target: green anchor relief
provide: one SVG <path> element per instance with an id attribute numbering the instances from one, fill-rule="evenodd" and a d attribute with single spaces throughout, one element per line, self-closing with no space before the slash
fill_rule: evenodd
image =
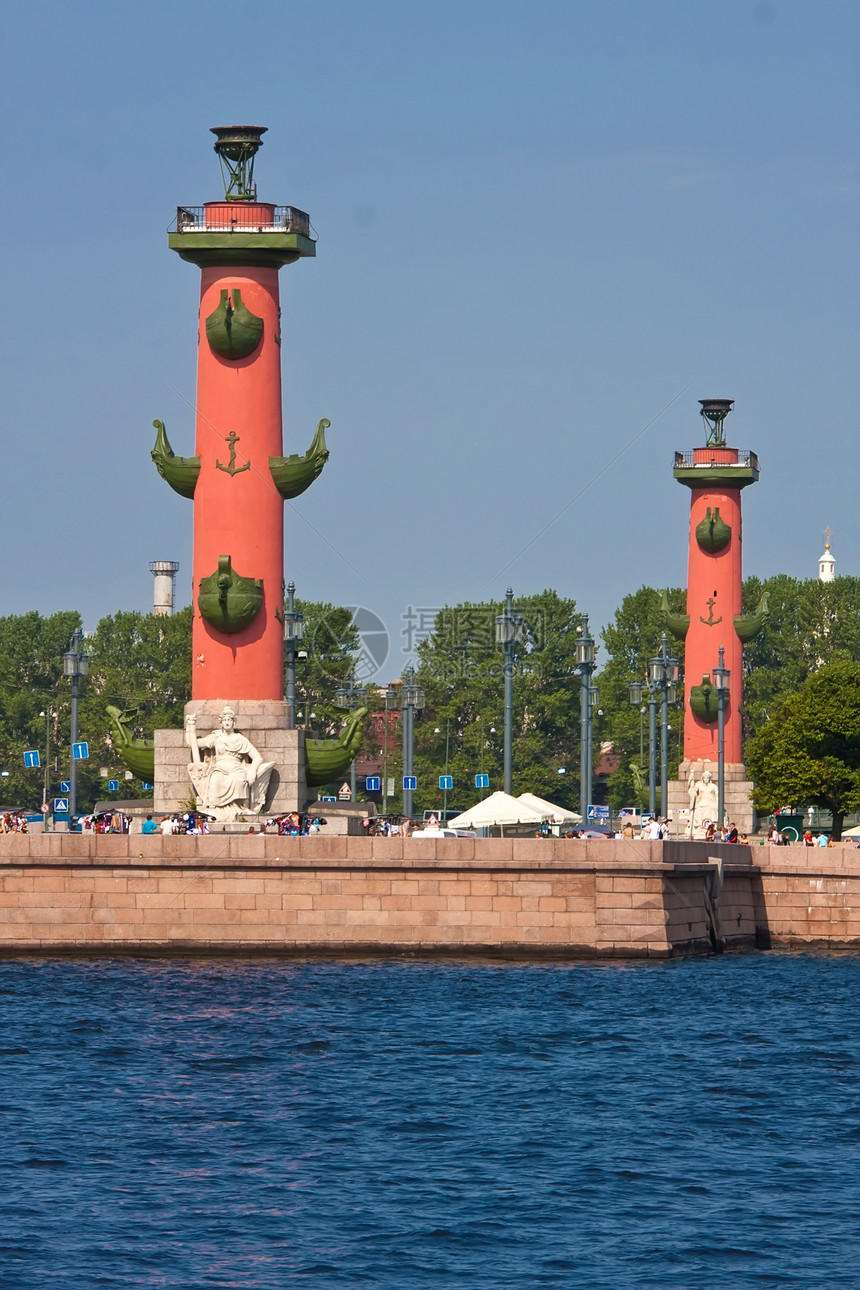
<path id="1" fill-rule="evenodd" d="M 229 474 L 232 478 L 236 473 L 241 473 L 250 469 L 250 460 L 247 460 L 243 466 L 236 466 L 236 452 L 235 445 L 241 438 L 233 430 L 224 438 L 229 448 L 229 463 L 225 466 L 217 458 L 215 464 L 217 469 Z"/>
<path id="2" fill-rule="evenodd" d="M 252 313 L 242 302 L 241 288 L 221 289 L 219 304 L 207 318 L 205 323 L 207 339 L 211 349 L 222 358 L 236 361 L 250 356 L 259 346 L 263 332 L 263 320 Z"/>
<path id="3" fill-rule="evenodd" d="M 263 580 L 239 576 L 232 568 L 230 555 L 219 556 L 218 571 L 200 580 L 197 606 L 205 621 L 215 629 L 226 634 L 234 634 L 241 631 L 252 623 L 261 609 L 263 598 Z"/>

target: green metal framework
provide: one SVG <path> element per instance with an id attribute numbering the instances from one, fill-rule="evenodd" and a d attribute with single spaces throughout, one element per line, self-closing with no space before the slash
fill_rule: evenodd
<path id="1" fill-rule="evenodd" d="M 235 126 L 212 127 L 210 131 L 216 135 L 214 149 L 218 155 L 227 201 L 245 201 L 256 200 L 256 187 L 253 182 L 254 159 L 262 143 L 261 135 L 266 132 L 267 127 Z"/>

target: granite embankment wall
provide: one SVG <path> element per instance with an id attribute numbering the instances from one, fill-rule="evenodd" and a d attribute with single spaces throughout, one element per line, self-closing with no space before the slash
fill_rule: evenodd
<path id="1" fill-rule="evenodd" d="M 731 949 L 784 944 L 860 945 L 860 852 L 848 846 L 814 852 L 797 848 L 708 848 L 700 844 L 549 840 L 372 839 L 341 837 L 99 837 L 33 834 L 0 836 L 0 952 L 65 952 L 462 953 L 526 956 L 666 956 L 709 950 L 715 929 L 707 894 L 716 884 L 715 868 L 706 858 L 720 850 L 725 858 L 723 885 L 715 901 L 718 929 Z"/>

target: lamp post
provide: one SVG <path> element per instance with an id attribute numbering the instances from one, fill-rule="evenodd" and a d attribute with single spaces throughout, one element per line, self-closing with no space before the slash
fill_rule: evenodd
<path id="1" fill-rule="evenodd" d="M 717 690 L 718 706 L 718 820 L 721 830 L 725 825 L 725 714 L 730 695 L 730 670 L 724 666 L 724 646 L 720 645 L 718 651 L 719 665 L 712 669 L 713 684 Z"/>
<path id="2" fill-rule="evenodd" d="M 521 640 L 523 620 L 521 616 L 513 611 L 513 590 L 509 587 L 506 592 L 506 610 L 495 618 L 496 643 L 502 645 L 504 650 L 504 742 L 503 765 L 504 793 L 512 794 L 512 758 L 514 647 Z"/>
<path id="3" fill-rule="evenodd" d="M 385 690 L 384 703 L 383 783 L 383 816 L 388 814 L 388 762 L 390 713 L 397 709 L 398 703 L 397 689 L 393 684 L 389 684 Z"/>
<path id="4" fill-rule="evenodd" d="M 284 613 L 284 636 L 286 663 L 286 682 L 287 728 L 291 730 L 296 729 L 296 651 L 303 638 L 303 613 L 295 608 L 295 585 L 291 579 L 287 588 L 287 606 Z"/>
<path id="5" fill-rule="evenodd" d="M 47 818 L 50 806 L 50 721 L 56 714 L 49 708 L 39 713 L 46 720 L 44 782 L 43 786 L 44 822 L 43 828 L 47 828 Z"/>
<path id="6" fill-rule="evenodd" d="M 365 694 L 365 688 L 355 684 L 355 671 L 354 665 L 350 672 L 349 685 L 337 688 L 335 699 L 337 706 L 353 711 L 357 705 L 356 701 L 363 698 Z M 356 763 L 354 758 L 350 766 L 350 781 L 352 800 L 356 801 Z"/>
<path id="7" fill-rule="evenodd" d="M 587 812 L 591 797 L 592 779 L 592 726 L 593 708 L 597 700 L 597 690 L 591 686 L 591 678 L 595 669 L 596 646 L 594 640 L 590 637 L 588 627 L 588 615 L 584 614 L 580 625 L 577 630 L 579 634 L 576 644 L 576 659 L 580 674 L 581 746 L 580 797 L 580 812 L 584 823 L 587 819 Z"/>
<path id="8" fill-rule="evenodd" d="M 660 654 L 649 660 L 649 672 L 650 692 L 653 697 L 651 709 L 650 725 L 653 739 L 656 743 L 656 704 L 658 694 L 661 710 L 660 770 L 661 784 L 661 813 L 665 818 L 667 814 L 668 784 L 668 705 L 676 702 L 676 687 L 680 671 L 679 661 L 668 654 L 668 634 L 662 633 Z"/>
<path id="9" fill-rule="evenodd" d="M 413 775 L 414 733 L 414 712 L 422 710 L 425 704 L 425 697 L 423 689 L 415 683 L 413 667 L 408 667 L 403 675 L 403 683 L 401 687 L 401 702 L 403 717 L 403 815 L 411 819 L 413 806 L 412 789 L 405 788 L 405 779 Z"/>
<path id="10" fill-rule="evenodd" d="M 80 678 L 88 674 L 88 655 L 81 651 L 83 634 L 80 628 L 76 628 L 73 634 L 69 650 L 63 654 L 63 665 L 64 675 L 71 678 L 71 699 L 70 760 L 69 829 L 72 829 L 76 812 L 77 785 L 76 780 L 76 760 L 74 754 L 74 746 L 77 742 L 79 689 Z"/>
<path id="11" fill-rule="evenodd" d="M 629 684 L 629 703 L 639 709 L 640 717 L 640 768 L 644 760 L 644 750 L 643 721 L 646 705 L 649 713 L 649 737 L 648 808 L 652 817 L 656 812 L 656 693 L 649 687 L 638 680 Z M 647 690 L 647 697 L 644 705 L 642 701 Z"/>
<path id="12" fill-rule="evenodd" d="M 668 742 L 669 736 L 668 705 L 676 703 L 677 693 L 676 687 L 679 677 L 679 662 L 667 653 L 668 635 L 662 634 L 660 654 L 649 660 L 647 685 L 637 681 L 629 685 L 629 702 L 640 709 L 640 764 L 642 759 L 642 729 L 641 718 L 644 713 L 643 696 L 647 705 L 649 718 L 649 770 L 648 777 L 649 799 L 649 811 L 652 816 L 656 814 L 657 748 L 657 709 L 659 704 L 661 711 L 660 768 L 661 794 L 661 814 L 666 815 L 668 788 Z"/>

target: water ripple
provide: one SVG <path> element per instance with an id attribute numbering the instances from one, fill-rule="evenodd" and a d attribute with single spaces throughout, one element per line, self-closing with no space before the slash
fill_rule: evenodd
<path id="1" fill-rule="evenodd" d="M 493 964 L 453 962 L 202 960 L 0 961 L 3 1091 L 0 1161 L 6 1230 L 0 1241 L 0 1285 L 10 1290 L 60 1283 L 68 1290 L 108 1287 L 329 1288 L 480 1290 L 628 1290 L 753 1290 L 857 1287 L 860 1138 L 858 999 L 860 958 L 761 955 L 652 964 Z"/>

